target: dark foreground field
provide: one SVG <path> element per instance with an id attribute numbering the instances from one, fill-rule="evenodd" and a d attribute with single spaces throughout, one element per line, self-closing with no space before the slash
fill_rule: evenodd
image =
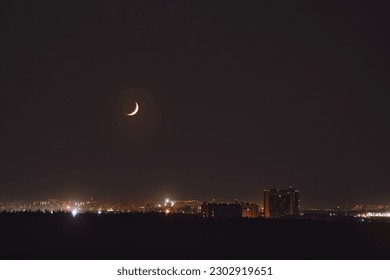
<path id="1" fill-rule="evenodd" d="M 381 222 L 289 220 L 235 219 L 226 219 L 216 220 L 190 216 L 131 214 L 110 215 L 80 214 L 74 218 L 69 214 L 62 213 L 52 214 L 35 213 L 23 214 L 4 214 L 0 215 L 0 259 L 7 259 L 388 259 L 390 255 L 390 224 Z"/>

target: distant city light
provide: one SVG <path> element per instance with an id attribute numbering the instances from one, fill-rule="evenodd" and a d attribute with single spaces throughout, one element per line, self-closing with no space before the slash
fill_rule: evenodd
<path id="1" fill-rule="evenodd" d="M 100 210 L 98 210 L 97 213 L 99 215 L 103 212 Z"/>
<path id="2" fill-rule="evenodd" d="M 165 201 L 164 206 L 173 207 L 175 203 L 174 201 L 168 198 L 166 198 Z"/>
<path id="3" fill-rule="evenodd" d="M 71 212 L 72 216 L 75 217 L 76 217 L 77 213 L 78 215 L 78 210 L 77 209 L 73 209 Z"/>
<path id="4" fill-rule="evenodd" d="M 358 214 L 357 217 L 367 218 L 376 217 L 388 217 L 386 218 L 390 217 L 390 212 L 368 212 L 364 214 Z"/>

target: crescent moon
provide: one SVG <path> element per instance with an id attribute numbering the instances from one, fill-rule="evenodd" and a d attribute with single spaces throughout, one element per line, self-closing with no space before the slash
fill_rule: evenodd
<path id="1" fill-rule="evenodd" d="M 130 116 L 132 116 L 136 114 L 137 114 L 137 113 L 139 109 L 138 103 L 136 102 L 135 101 L 136 106 L 134 111 L 125 115 Z"/>

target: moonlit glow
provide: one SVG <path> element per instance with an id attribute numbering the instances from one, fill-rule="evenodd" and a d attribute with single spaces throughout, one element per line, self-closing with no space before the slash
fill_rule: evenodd
<path id="1" fill-rule="evenodd" d="M 134 111 L 130 113 L 127 114 L 127 116 L 132 116 L 136 114 L 137 114 L 137 113 L 139 109 L 138 103 L 136 102 L 135 101 L 136 106 Z"/>

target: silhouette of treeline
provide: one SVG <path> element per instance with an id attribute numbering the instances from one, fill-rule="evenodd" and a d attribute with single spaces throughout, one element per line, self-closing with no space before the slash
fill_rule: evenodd
<path id="1" fill-rule="evenodd" d="M 227 219 L 206 219 L 193 215 L 135 214 L 80 214 L 75 217 L 68 213 L 0 213 L 0 259 L 7 259 L 387 259 L 390 254 L 390 223 L 373 221 L 371 222 L 319 220 L 279 219 L 272 220 L 235 218 Z"/>

